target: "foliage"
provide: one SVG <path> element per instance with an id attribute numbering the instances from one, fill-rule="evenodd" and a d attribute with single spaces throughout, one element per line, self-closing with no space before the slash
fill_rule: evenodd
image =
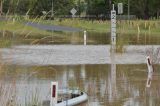
<path id="1" fill-rule="evenodd" d="M 134 14 L 138 16 L 140 18 L 147 19 L 154 16 L 157 17 L 156 14 L 157 16 L 160 12 L 160 9 L 159 4 L 160 6 L 160 1 L 158 0 L 151 0 L 153 1 L 147 0 L 131 0 L 133 1 L 130 0 L 131 7 L 131 11 L 133 15 Z"/>
<path id="2" fill-rule="evenodd" d="M 106 6 L 107 2 L 106 4 L 105 0 L 86 0 L 87 4 L 88 4 L 87 13 L 87 14 L 92 15 L 96 15 L 97 16 L 101 14 L 106 14 L 107 10 L 107 6 L 106 8 L 107 4 Z M 108 8 L 109 8 L 109 7 L 108 6 Z"/>
<path id="3" fill-rule="evenodd" d="M 117 4 L 121 2 L 122 4 L 123 2 L 124 10 L 124 14 L 127 14 L 128 12 L 128 1 L 130 4 L 130 14 L 135 15 L 139 18 L 147 19 L 151 17 L 156 17 L 158 18 L 160 14 L 160 1 L 158 0 L 4 0 L 3 3 L 3 13 L 18 14 L 24 15 L 29 9 L 30 15 L 37 16 L 41 16 L 42 14 L 43 16 L 42 11 L 50 12 L 50 14 L 52 9 L 55 16 L 56 15 L 71 15 L 70 11 L 72 8 L 76 8 L 77 12 L 77 15 L 79 15 L 83 13 L 85 13 L 88 15 L 92 15 L 96 16 L 103 15 L 108 15 L 110 14 L 111 4 L 115 4 L 117 10 Z M 53 5 L 53 9 L 52 7 Z"/>

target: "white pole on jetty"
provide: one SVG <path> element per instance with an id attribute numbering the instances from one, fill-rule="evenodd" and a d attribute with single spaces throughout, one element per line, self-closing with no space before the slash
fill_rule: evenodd
<path id="1" fill-rule="evenodd" d="M 111 39 L 112 49 L 115 50 L 116 46 L 116 12 L 114 8 L 114 3 L 113 5 L 113 9 L 111 11 Z"/>
<path id="2" fill-rule="evenodd" d="M 57 104 L 58 94 L 58 82 L 51 82 L 51 95 L 50 106 L 55 106 Z"/>
<path id="3" fill-rule="evenodd" d="M 87 35 L 85 30 L 84 32 L 84 45 L 88 44 L 87 43 Z"/>

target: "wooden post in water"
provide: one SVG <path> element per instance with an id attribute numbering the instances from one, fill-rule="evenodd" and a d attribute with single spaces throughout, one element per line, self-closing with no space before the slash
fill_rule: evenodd
<path id="1" fill-rule="evenodd" d="M 114 3 L 113 5 L 113 9 L 111 11 L 111 38 L 112 50 L 115 50 L 116 48 L 116 11 L 114 9 Z"/>

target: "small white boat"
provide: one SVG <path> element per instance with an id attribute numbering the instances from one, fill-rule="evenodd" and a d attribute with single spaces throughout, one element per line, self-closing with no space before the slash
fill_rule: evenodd
<path id="1" fill-rule="evenodd" d="M 63 90 L 59 90 L 58 92 L 59 93 L 57 94 L 62 96 L 62 98 L 60 97 L 58 98 L 57 103 L 58 104 L 53 105 L 56 106 L 73 106 L 86 102 L 88 100 L 88 96 L 87 93 L 83 92 L 82 92 L 79 90 L 67 90 L 69 91 Z M 43 101 L 43 106 L 50 106 L 50 101 L 45 101 L 44 103 Z"/>
<path id="2" fill-rule="evenodd" d="M 73 92 L 68 94 L 70 95 L 68 99 L 67 97 L 66 100 L 58 100 L 57 104 L 54 105 L 57 106 L 74 106 L 87 101 L 88 99 L 88 97 L 86 93 L 85 92 L 81 92 L 77 91 L 79 92 L 75 91 L 77 92 L 73 91 L 75 92 L 70 91 L 68 92 Z"/>

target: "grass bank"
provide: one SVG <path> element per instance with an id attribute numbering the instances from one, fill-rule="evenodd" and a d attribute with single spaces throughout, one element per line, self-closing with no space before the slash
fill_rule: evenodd
<path id="1" fill-rule="evenodd" d="M 34 19 L 26 19 L 28 20 L 23 19 L 6 21 L 0 21 L 0 39 L 1 43 L 0 44 L 0 48 L 5 47 L 10 47 L 11 45 L 24 44 L 52 44 L 56 42 L 57 44 L 70 41 L 71 37 L 71 33 L 63 32 L 51 32 L 43 30 L 37 29 L 39 28 L 34 28 L 30 26 L 25 25 L 26 20 L 27 21 L 44 24 L 53 25 L 57 25 L 66 26 L 83 29 L 88 31 L 95 32 L 100 36 L 99 33 L 110 34 L 110 21 L 92 21 L 88 20 L 72 19 L 66 19 L 44 20 L 41 18 L 36 18 Z M 155 39 L 160 33 L 160 29 L 159 31 L 160 25 L 160 20 L 134 20 L 132 21 L 117 21 L 117 33 L 118 37 L 120 35 L 123 39 L 127 34 L 127 36 L 132 35 L 131 37 L 135 38 L 136 36 L 136 41 L 139 42 L 145 38 L 147 43 L 147 35 L 149 40 L 150 40 L 154 37 Z M 121 44 L 127 44 L 123 42 L 125 41 L 123 40 L 119 40 L 120 45 Z M 78 41 L 84 42 L 83 41 L 83 39 L 77 37 Z M 133 39 L 129 40 L 130 43 Z M 79 35 L 77 34 L 72 34 L 73 35 Z M 145 37 L 142 36 L 140 35 L 145 35 Z"/>
<path id="2" fill-rule="evenodd" d="M 6 21 L 0 21 L 0 31 L 2 35 L 2 36 L 6 36 L 6 32 L 5 34 L 6 31 L 16 34 L 15 35 L 17 34 L 22 37 L 31 37 L 29 36 L 34 37 L 39 37 L 39 38 L 43 37 L 55 35 L 53 36 L 57 36 L 61 35 L 53 32 L 51 32 L 44 30 L 43 30 L 29 26 L 26 25 L 24 21 L 18 22 L 8 21 L 4 22 Z"/>
<path id="3" fill-rule="evenodd" d="M 25 25 L 25 21 L 0 21 L 0 48 L 7 47 L 9 47 L 15 43 L 17 44 L 17 42 L 24 44 L 37 44 L 48 41 L 51 43 L 52 41 L 50 40 L 58 41 L 59 39 L 63 40 L 67 40 L 68 37 L 66 35 L 68 34 L 64 32 L 53 32 L 37 29 L 39 28 L 36 28 Z"/>
<path id="4" fill-rule="evenodd" d="M 59 25 L 73 27 L 78 28 L 89 31 L 100 32 L 110 32 L 110 27 L 111 25 L 110 20 L 104 21 L 91 21 L 87 20 L 73 19 L 62 19 L 48 20 L 44 20 L 38 19 L 33 21 L 36 22 L 44 24 L 55 25 Z M 160 29 L 159 31 L 160 25 L 160 20 L 133 20 L 131 21 L 123 20 L 121 21 L 117 21 L 117 29 L 118 33 L 119 33 L 123 31 L 125 33 L 131 34 L 136 33 L 144 33 L 148 32 L 154 34 L 160 34 Z M 32 21 L 34 20 L 30 20 L 28 21 Z"/>

